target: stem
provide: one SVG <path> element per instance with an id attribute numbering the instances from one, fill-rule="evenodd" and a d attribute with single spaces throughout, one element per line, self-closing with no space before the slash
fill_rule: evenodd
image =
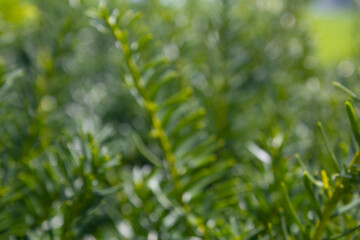
<path id="1" fill-rule="evenodd" d="M 321 240 L 322 235 L 332 214 L 336 208 L 336 207 L 338 203 L 341 199 L 343 195 L 344 191 L 344 187 L 341 183 L 335 190 L 331 198 L 325 206 L 325 207 L 322 213 L 322 217 L 318 223 L 316 225 L 315 231 L 312 240 Z"/>
<path id="2" fill-rule="evenodd" d="M 312 240 L 321 240 L 322 235 L 326 228 L 328 222 L 332 214 L 335 210 L 337 205 L 341 200 L 343 198 L 344 194 L 351 186 L 351 179 L 348 179 L 342 178 L 336 185 L 334 192 L 329 200 L 326 204 L 322 213 L 322 218 L 317 222 L 314 233 L 311 239 Z M 360 153 L 358 152 L 357 151 L 349 166 L 350 170 L 354 164 L 360 160 Z"/>
<path id="3" fill-rule="evenodd" d="M 182 193 L 182 185 L 179 176 L 178 172 L 175 165 L 175 157 L 171 148 L 170 142 L 163 128 L 160 120 L 156 114 L 156 104 L 150 100 L 146 93 L 145 89 L 140 85 L 141 79 L 141 75 L 136 64 L 131 57 L 131 52 L 129 44 L 123 32 L 108 22 L 107 17 L 105 20 L 112 33 L 118 42 L 119 41 L 122 45 L 122 49 L 124 56 L 126 64 L 134 81 L 134 86 L 144 101 L 146 110 L 149 115 L 157 136 L 160 142 L 161 148 L 163 149 L 165 157 L 168 163 L 170 172 L 174 185 L 176 192 Z"/>

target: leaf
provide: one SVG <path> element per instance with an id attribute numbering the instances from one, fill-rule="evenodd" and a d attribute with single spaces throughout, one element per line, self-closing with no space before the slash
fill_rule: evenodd
<path id="1" fill-rule="evenodd" d="M 335 166 L 337 171 L 339 172 L 341 171 L 340 166 L 343 166 L 341 165 L 340 165 L 338 160 L 335 156 L 335 155 L 331 149 L 329 143 L 324 129 L 321 123 L 319 122 L 318 121 L 318 126 L 321 132 L 322 137 L 325 144 L 327 150 L 330 156 L 334 166 Z"/>
<path id="2" fill-rule="evenodd" d="M 188 100 L 190 97 L 192 93 L 192 89 L 190 88 L 187 88 L 183 89 L 177 93 L 173 95 L 164 101 L 160 104 L 160 108 L 165 108 L 170 106 L 176 104 L 182 103 Z"/>
<path id="3" fill-rule="evenodd" d="M 360 102 L 360 97 L 356 96 L 358 95 L 356 94 L 352 91 L 341 84 L 342 83 L 337 82 L 333 82 L 333 85 L 338 88 L 340 89 L 349 95 L 355 100 L 359 102 Z"/>
<path id="4" fill-rule="evenodd" d="M 309 174 L 305 171 L 303 176 L 303 180 L 305 188 L 306 189 L 313 207 L 315 210 L 315 211 L 319 217 L 320 219 L 322 215 L 322 214 L 321 210 L 320 205 L 316 198 L 313 186 L 312 187 L 312 182 L 310 179 Z"/>
<path id="5" fill-rule="evenodd" d="M 292 203 L 291 203 L 289 195 L 284 182 L 281 182 L 281 188 L 283 195 L 285 199 L 285 201 L 289 210 L 300 230 L 300 231 L 304 233 L 305 232 L 305 228 L 301 222 L 299 217 Z"/>
<path id="6" fill-rule="evenodd" d="M 191 125 L 191 123 L 193 123 L 201 120 L 206 113 L 206 112 L 204 108 L 200 108 L 196 110 L 196 111 L 188 113 L 187 115 L 180 119 L 176 126 L 174 126 L 174 128 L 170 130 L 170 132 L 169 136 L 172 137 L 178 136 L 180 131 Z"/>
<path id="7" fill-rule="evenodd" d="M 351 229 L 347 230 L 341 234 L 335 237 L 331 238 L 330 239 L 330 240 L 334 240 L 342 238 L 350 234 L 355 234 L 353 233 L 359 230 L 360 230 L 360 225 L 357 226 Z"/>
<path id="8" fill-rule="evenodd" d="M 360 145 L 360 127 L 357 116 L 356 115 L 355 111 L 351 103 L 347 101 L 345 104 L 346 111 L 351 125 L 352 131 L 355 137 L 356 141 L 359 147 Z"/>
<path id="9" fill-rule="evenodd" d="M 323 188 L 324 186 L 322 182 L 318 180 L 316 180 L 314 176 L 308 172 L 307 168 L 302 160 L 298 154 L 295 154 L 295 157 L 299 162 L 301 166 L 305 173 L 306 171 L 307 175 L 307 176 L 312 183 L 319 187 Z"/>
<path id="10" fill-rule="evenodd" d="M 270 164 L 272 161 L 271 157 L 267 152 L 262 149 L 257 145 L 253 142 L 248 142 L 247 145 L 247 149 L 256 157 L 262 162 L 265 164 Z"/>
<path id="11" fill-rule="evenodd" d="M 142 141 L 139 135 L 135 133 L 133 133 L 132 136 L 133 141 L 135 144 L 137 148 L 144 156 L 147 159 L 156 166 L 162 168 L 162 161 L 154 154 L 148 149 Z"/>
<path id="12" fill-rule="evenodd" d="M 341 207 L 334 212 L 332 216 L 333 217 L 345 214 L 346 213 L 353 209 L 357 208 L 360 204 L 360 198 L 356 198 L 358 199 L 354 199 L 353 201 L 346 205 Z"/>

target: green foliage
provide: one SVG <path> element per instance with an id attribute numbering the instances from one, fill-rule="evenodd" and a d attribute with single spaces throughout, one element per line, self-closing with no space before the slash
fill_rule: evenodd
<path id="1" fill-rule="evenodd" d="M 340 78 L 334 77 L 332 70 L 319 65 L 305 19 L 306 2 L 249 0 L 195 1 L 70 1 L 18 0 L 13 2 L 6 0 L 0 3 L 0 47 L 0 239 L 283 239 L 355 239 L 359 230 L 359 151 L 360 133 L 356 105 L 360 98 L 355 88 L 347 89 L 344 85 L 352 85 L 357 74 L 350 73 L 351 61 L 340 62 L 338 69 Z M 335 85 L 352 98 L 342 107 L 346 97 L 323 80 L 327 76 Z M 343 121 L 347 112 L 349 122 Z"/>

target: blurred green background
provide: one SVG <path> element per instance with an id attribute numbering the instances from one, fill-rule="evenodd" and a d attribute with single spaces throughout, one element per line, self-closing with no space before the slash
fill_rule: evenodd
<path id="1" fill-rule="evenodd" d="M 343 105 L 348 96 L 334 87 L 331 82 L 337 81 L 359 93 L 359 1 L 211 0 L 183 1 L 149 0 L 117 1 L 74 0 L 64 1 L 32 0 L 0 0 L 0 239 L 264 239 L 304 239 L 290 212 L 285 209 L 286 202 L 281 193 L 280 182 L 285 182 L 296 210 L 309 231 L 317 219 L 301 180 L 303 169 L 293 156 L 299 153 L 313 174 L 320 179 L 320 169 L 325 169 L 330 177 L 335 173 L 316 123 L 322 122 L 336 157 L 348 163 L 357 148 L 353 141 Z M 148 106 L 136 88 L 120 44 L 111 37 L 111 20 L 127 33 L 132 58 L 139 69 L 148 96 L 154 96 L 155 114 L 161 120 L 176 160 L 174 167 L 179 175 L 180 191 L 172 181 L 166 149 L 157 140 Z M 359 210 L 355 209 L 328 231 L 327 236 L 335 236 L 359 224 Z M 169 95 L 178 97 L 175 105 L 164 106 Z M 102 10 L 109 13 L 108 20 L 101 19 Z"/>

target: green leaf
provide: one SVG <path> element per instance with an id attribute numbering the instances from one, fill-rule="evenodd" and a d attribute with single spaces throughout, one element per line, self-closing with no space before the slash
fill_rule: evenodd
<path id="1" fill-rule="evenodd" d="M 352 131 L 355 137 L 356 141 L 358 145 L 359 147 L 360 145 L 360 127 L 357 116 L 356 115 L 355 111 L 352 105 L 348 100 L 345 104 L 346 111 L 351 125 Z"/>
<path id="2" fill-rule="evenodd" d="M 352 92 L 352 91 L 341 84 L 342 83 L 337 82 L 333 82 L 333 85 L 338 88 L 340 89 L 349 95 L 355 100 L 359 102 L 360 102 L 360 97 L 358 97 L 356 93 Z"/>
<path id="3" fill-rule="evenodd" d="M 338 172 L 340 172 L 341 171 L 340 166 L 343 166 L 339 164 L 339 162 L 334 153 L 331 149 L 330 145 L 328 140 L 324 129 L 321 123 L 322 122 L 318 122 L 318 126 L 321 132 L 322 137 L 325 144 L 327 150 L 333 163 L 333 164 Z"/>
<path id="4" fill-rule="evenodd" d="M 356 198 L 358 199 L 355 199 L 348 204 L 344 206 L 342 206 L 338 209 L 336 210 L 332 216 L 333 217 L 337 216 L 342 215 L 354 209 L 358 209 L 357 208 L 360 204 L 360 198 Z"/>
<path id="5" fill-rule="evenodd" d="M 132 137 L 133 141 L 138 150 L 143 154 L 143 156 L 156 166 L 162 168 L 162 161 L 145 146 L 145 145 L 138 134 L 134 133 L 133 132 Z"/>
<path id="6" fill-rule="evenodd" d="M 322 214 L 321 210 L 320 205 L 316 198 L 313 186 L 312 187 L 312 182 L 310 179 L 309 175 L 305 170 L 303 177 L 303 181 L 305 188 L 306 189 L 313 207 L 320 218 L 321 218 Z"/>
<path id="7" fill-rule="evenodd" d="M 305 172 L 307 173 L 307 177 L 308 177 L 310 181 L 318 187 L 324 188 L 322 187 L 324 186 L 323 183 L 320 181 L 315 179 L 315 177 L 311 174 L 309 172 L 307 169 L 307 168 L 301 158 L 298 154 L 295 154 L 295 157 L 299 162 L 301 166 L 304 171 Z"/>
<path id="8" fill-rule="evenodd" d="M 305 228 L 301 222 L 299 217 L 292 203 L 291 203 L 289 195 L 284 182 L 281 182 L 281 188 L 283 195 L 285 199 L 285 201 L 289 210 L 300 230 L 300 231 L 304 233 L 305 232 Z"/>

